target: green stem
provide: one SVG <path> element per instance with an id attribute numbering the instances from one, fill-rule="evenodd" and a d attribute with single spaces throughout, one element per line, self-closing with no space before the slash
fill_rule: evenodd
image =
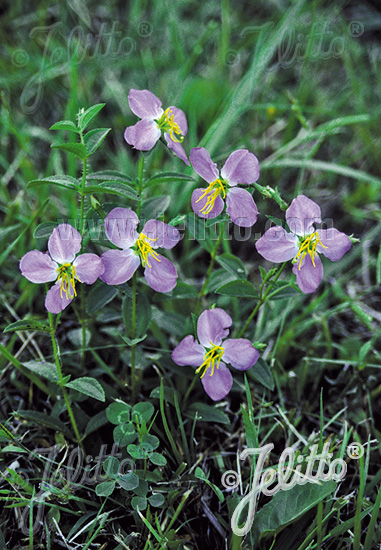
<path id="1" fill-rule="evenodd" d="M 85 310 L 85 298 L 84 287 L 81 283 L 80 298 L 80 314 L 79 319 L 81 326 L 82 337 L 81 360 L 81 371 L 84 372 L 85 364 L 86 333 Z M 87 169 L 87 156 L 83 161 L 83 168 L 81 184 L 80 195 L 80 231 L 82 242 L 83 244 L 83 239 L 85 231 L 84 209 L 85 199 L 85 192 Z M 81 143 L 84 144 L 83 134 L 81 130 L 80 137 Z"/>
<path id="2" fill-rule="evenodd" d="M 262 295 L 265 283 L 270 281 L 270 279 L 266 279 L 262 284 L 260 288 L 260 296 L 258 301 L 255 307 L 244 325 L 239 333 L 238 332 L 237 338 L 241 338 L 250 324 L 252 320 L 263 304 L 265 303 L 268 296 L 272 290 L 272 285 L 269 284 L 264 294 Z M 277 272 L 272 282 L 276 282 L 280 276 L 288 262 L 284 262 Z"/>
<path id="3" fill-rule="evenodd" d="M 184 410 L 189 397 L 195 385 L 195 384 L 199 378 L 197 375 L 195 375 L 183 399 L 182 404 L 182 409 Z"/>
<path id="4" fill-rule="evenodd" d="M 136 345 L 131 346 L 131 385 L 132 401 L 134 404 L 137 394 L 139 393 L 141 385 L 141 371 L 136 376 L 136 368 L 135 364 L 136 356 Z M 141 155 L 138 166 L 138 188 L 137 211 L 138 218 L 140 217 L 141 211 L 141 198 L 144 182 L 144 154 Z M 132 281 L 132 294 L 133 292 L 132 301 L 132 339 L 135 339 L 136 335 L 136 298 L 137 276 L 135 271 Z"/>
<path id="5" fill-rule="evenodd" d="M 207 292 L 207 288 L 218 251 L 223 238 L 223 236 L 226 224 L 226 220 L 225 222 L 220 224 L 220 230 L 219 235 L 214 248 L 211 253 L 211 259 L 209 267 L 205 277 L 205 279 L 199 294 L 198 299 L 195 310 L 195 315 L 198 316 L 201 306 L 202 302 L 202 298 L 204 297 Z"/>
<path id="6" fill-rule="evenodd" d="M 64 378 L 62 374 L 61 364 L 58 346 L 55 336 L 55 329 L 53 317 L 52 313 L 48 312 L 49 323 L 50 327 L 50 333 L 52 342 L 53 352 L 59 380 L 58 384 L 61 388 L 67 409 L 76 438 L 76 441 L 79 445 L 84 452 L 82 444 L 81 439 L 75 419 L 70 402 L 65 386 Z"/>

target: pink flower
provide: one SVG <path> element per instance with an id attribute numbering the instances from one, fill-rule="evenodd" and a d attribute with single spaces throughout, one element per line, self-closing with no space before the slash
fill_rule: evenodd
<path id="1" fill-rule="evenodd" d="M 270 227 L 256 243 L 257 251 L 267 260 L 278 263 L 293 260 L 293 271 L 296 276 L 296 281 L 302 292 L 306 294 L 314 292 L 320 283 L 323 275 L 323 267 L 318 254 L 320 253 L 332 261 L 338 261 L 351 247 L 351 240 L 347 235 L 334 228 L 326 229 L 315 229 L 313 223 L 321 223 L 321 209 L 314 201 L 303 195 L 299 195 L 292 202 L 286 213 L 286 220 L 291 232 L 289 233 L 281 226 Z"/>
<path id="2" fill-rule="evenodd" d="M 183 111 L 174 106 L 168 107 L 165 111 L 161 108 L 162 103 L 153 93 L 148 90 L 139 90 L 131 89 L 128 97 L 129 105 L 133 113 L 142 119 L 134 125 L 126 128 L 124 135 L 126 142 L 141 151 L 147 151 L 152 149 L 160 138 L 163 131 L 168 148 L 172 149 L 173 153 L 181 159 L 185 164 L 190 165 L 188 158 L 181 144 L 188 130 L 186 117 Z"/>
<path id="3" fill-rule="evenodd" d="M 129 209 L 123 208 L 115 208 L 105 217 L 105 227 L 107 238 L 120 249 L 110 249 L 101 255 L 104 267 L 104 272 L 100 278 L 107 284 L 112 285 L 121 284 L 129 280 L 141 263 L 145 269 L 144 275 L 149 287 L 158 292 L 170 292 L 176 285 L 178 276 L 175 266 L 166 258 L 156 252 L 157 248 L 171 249 L 180 241 L 180 233 L 176 228 L 160 221 L 154 220 L 147 221 L 140 233 L 136 232 L 139 222 L 136 213 Z"/>
<path id="4" fill-rule="evenodd" d="M 244 149 L 237 150 L 230 155 L 221 169 L 221 175 L 206 149 L 201 147 L 191 149 L 190 160 L 195 171 L 209 184 L 207 188 L 198 188 L 193 191 L 191 202 L 193 211 L 200 217 L 210 219 L 217 217 L 224 209 L 224 200 L 226 197 L 227 213 L 233 223 L 242 227 L 251 227 L 257 221 L 258 210 L 251 194 L 247 191 L 236 186 L 239 184 L 253 184 L 259 177 L 259 163 L 255 155 Z"/>
<path id="5" fill-rule="evenodd" d="M 187 335 L 173 351 L 171 356 L 174 362 L 181 366 L 189 366 L 198 367 L 195 373 L 201 373 L 201 381 L 205 391 L 212 400 L 217 401 L 226 397 L 232 387 L 233 379 L 231 374 L 225 363 L 226 362 L 235 368 L 242 371 L 249 369 L 256 363 L 259 357 L 259 353 L 247 339 L 227 339 L 223 342 L 229 333 L 229 329 L 232 324 L 232 319 L 223 309 L 215 308 L 203 312 L 198 319 L 197 328 L 197 335 L 200 343 L 196 342 L 192 335 Z"/>
<path id="6" fill-rule="evenodd" d="M 48 253 L 43 253 L 37 250 L 30 251 L 24 255 L 19 264 L 22 275 L 32 282 L 37 283 L 56 282 L 47 293 L 45 301 L 45 308 L 52 313 L 57 314 L 66 308 L 77 294 L 76 289 L 76 281 L 92 285 L 103 272 L 104 268 L 101 259 L 96 254 L 88 253 L 77 255 L 81 248 L 81 237 L 78 231 L 68 224 L 60 224 L 53 231 L 48 242 Z"/>

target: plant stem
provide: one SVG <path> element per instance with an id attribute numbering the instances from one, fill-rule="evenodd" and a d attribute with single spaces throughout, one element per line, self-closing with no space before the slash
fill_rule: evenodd
<path id="1" fill-rule="evenodd" d="M 55 329 L 53 317 L 52 313 L 48 312 L 51 339 L 52 341 L 53 353 L 57 370 L 59 381 L 58 385 L 61 387 L 63 395 L 67 409 L 76 438 L 76 441 L 79 445 L 84 452 L 82 444 L 81 439 L 75 419 L 70 402 L 65 386 L 64 378 L 62 374 L 60 355 L 59 353 L 58 346 L 55 336 Z"/>
<path id="2" fill-rule="evenodd" d="M 183 399 L 182 404 L 182 408 L 184 411 L 185 406 L 190 395 L 194 387 L 196 382 L 199 378 L 197 375 L 195 375 Z"/>
<path id="3" fill-rule="evenodd" d="M 199 295 L 195 310 L 196 317 L 199 313 L 202 302 L 202 299 L 206 293 L 207 288 L 218 251 L 221 243 L 226 225 L 226 221 L 220 224 L 220 228 L 219 235 L 214 248 L 211 253 L 211 259 L 209 267 L 205 277 L 205 279 L 201 289 Z"/>
<path id="4" fill-rule="evenodd" d="M 135 363 L 136 359 L 136 345 L 131 346 L 131 384 L 132 402 L 134 403 L 137 395 L 140 391 L 141 383 L 141 375 L 140 371 L 137 376 Z M 141 210 L 141 197 L 144 181 L 144 155 L 141 153 L 138 166 L 138 188 L 137 211 L 138 218 L 140 218 Z M 135 339 L 136 335 L 136 298 L 137 276 L 135 271 L 132 280 L 132 310 L 131 314 L 132 328 L 132 339 Z"/>
<path id="5" fill-rule="evenodd" d="M 263 281 L 263 282 L 260 288 L 260 296 L 258 302 L 249 317 L 239 333 L 238 332 L 237 338 L 241 338 L 250 324 L 252 320 L 261 307 L 265 302 L 272 289 L 272 285 L 270 284 L 268 285 L 266 290 L 264 294 L 262 295 L 265 283 L 268 283 L 271 279 Z M 275 275 L 272 282 L 276 282 L 280 276 L 288 262 L 284 262 Z"/>
<path id="6" fill-rule="evenodd" d="M 85 298 L 84 287 L 81 283 L 80 298 L 80 313 L 79 320 L 81 325 L 82 337 L 81 360 L 81 371 L 84 372 L 85 364 L 86 333 L 85 310 Z M 80 193 L 80 234 L 83 243 L 83 239 L 85 231 L 84 209 L 85 197 L 85 192 L 87 169 L 87 156 L 83 161 L 83 166 L 81 186 Z M 81 130 L 80 135 L 81 144 L 84 144 L 83 133 Z"/>

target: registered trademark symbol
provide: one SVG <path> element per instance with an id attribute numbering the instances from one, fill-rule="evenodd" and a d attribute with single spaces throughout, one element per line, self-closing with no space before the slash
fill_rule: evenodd
<path id="1" fill-rule="evenodd" d="M 364 27 L 363 23 L 357 20 L 355 20 L 349 23 L 349 31 L 350 35 L 354 38 L 357 38 L 361 36 L 364 32 Z"/>

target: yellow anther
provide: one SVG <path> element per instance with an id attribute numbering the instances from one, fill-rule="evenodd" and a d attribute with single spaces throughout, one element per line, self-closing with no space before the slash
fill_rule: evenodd
<path id="1" fill-rule="evenodd" d="M 157 238 L 151 238 L 147 237 L 144 233 L 140 233 L 140 234 L 136 242 L 136 245 L 141 256 L 143 265 L 147 264 L 148 267 L 152 267 L 148 262 L 148 255 L 150 254 L 156 261 L 160 262 L 159 255 L 154 251 L 152 247 L 148 241 L 153 241 L 151 242 L 157 241 Z"/>
<path id="2" fill-rule="evenodd" d="M 208 187 L 201 196 L 197 199 L 196 203 L 206 196 L 208 196 L 205 205 L 198 211 L 204 214 L 208 214 L 213 208 L 216 200 L 221 193 L 224 200 L 226 196 L 224 184 L 219 178 L 214 181 L 210 183 Z"/>
<path id="3" fill-rule="evenodd" d="M 64 291 L 67 299 L 71 299 L 77 296 L 75 285 L 75 280 L 81 282 L 77 274 L 76 273 L 75 266 L 69 263 L 67 263 L 62 265 L 57 269 L 58 275 L 57 281 L 59 282 L 61 279 L 60 295 L 62 299 L 63 295 Z M 70 289 L 70 285 L 73 287 L 74 296 L 71 295 Z"/>
<path id="4" fill-rule="evenodd" d="M 204 357 L 204 360 L 202 364 L 195 372 L 198 373 L 203 369 L 205 369 L 200 378 L 202 379 L 210 366 L 212 368 L 211 377 L 214 373 L 214 368 L 218 369 L 220 362 L 224 352 L 224 348 L 220 346 L 214 345 L 210 342 L 213 347 L 208 351 Z"/>
<path id="5" fill-rule="evenodd" d="M 295 258 L 295 262 L 299 261 L 299 270 L 301 269 L 301 265 L 304 258 L 308 253 L 310 257 L 313 265 L 315 267 L 316 267 L 314 259 L 317 255 L 317 247 L 319 243 L 324 249 L 328 247 L 324 246 L 319 237 L 318 232 L 315 232 L 310 235 L 304 239 Z"/>
<path id="6" fill-rule="evenodd" d="M 170 134 L 171 138 L 174 142 L 180 143 L 183 141 L 184 137 L 180 128 L 178 124 L 174 120 L 174 115 L 171 109 L 167 108 L 163 114 L 157 122 L 160 129 Z"/>

